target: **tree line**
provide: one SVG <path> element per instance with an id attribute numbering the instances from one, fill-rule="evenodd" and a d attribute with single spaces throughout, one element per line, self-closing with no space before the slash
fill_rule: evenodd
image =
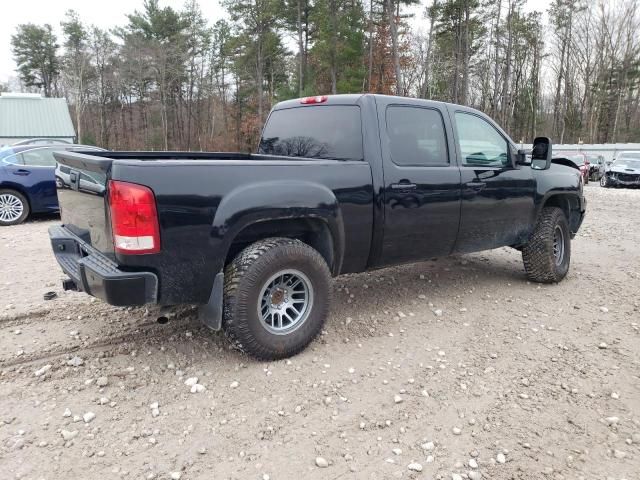
<path id="1" fill-rule="evenodd" d="M 79 141 L 114 149 L 254 150 L 269 108 L 278 101 L 307 95 L 368 92 L 409 96 L 458 103 L 478 108 L 496 119 L 515 140 L 529 142 L 536 135 L 549 135 L 557 143 L 579 142 L 592 143 L 640 141 L 640 0 L 553 0 L 546 15 L 526 8 L 526 0 L 429 0 L 419 8 L 419 0 L 222 0 L 227 19 L 209 23 L 195 0 L 188 0 L 181 10 L 161 6 L 157 0 L 145 0 L 141 8 L 128 15 L 126 23 L 107 30 L 85 24 L 75 11 L 66 12 L 59 39 L 50 25 L 21 24 L 10 41 L 22 89 L 68 98 Z M 422 10 L 416 19 L 408 13 Z"/>

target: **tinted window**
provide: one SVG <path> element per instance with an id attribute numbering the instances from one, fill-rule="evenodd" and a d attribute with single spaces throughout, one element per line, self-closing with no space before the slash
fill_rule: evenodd
<path id="1" fill-rule="evenodd" d="M 295 108 L 275 111 L 271 114 L 265 127 L 258 151 L 263 154 L 324 159 L 363 160 L 361 121 L 359 106 L 335 106 L 316 106 Z"/>
<path id="2" fill-rule="evenodd" d="M 397 165 L 406 166 L 424 166 L 443 165 L 449 162 L 443 121 L 441 115 L 437 110 L 405 106 L 390 106 L 386 113 L 386 122 L 392 161 Z"/>
<path id="3" fill-rule="evenodd" d="M 505 138 L 491 125 L 485 120 L 475 115 L 457 112 L 455 117 L 458 134 L 458 143 L 461 154 L 463 165 L 472 166 L 482 166 L 501 167 L 510 165 L 508 144 Z"/>

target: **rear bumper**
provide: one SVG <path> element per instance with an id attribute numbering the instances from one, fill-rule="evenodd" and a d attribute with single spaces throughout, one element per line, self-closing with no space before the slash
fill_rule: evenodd
<path id="1" fill-rule="evenodd" d="M 130 306 L 157 303 L 158 287 L 158 278 L 153 272 L 125 272 L 119 269 L 116 263 L 92 247 L 63 226 L 54 226 L 49 228 L 49 234 L 54 254 L 63 271 L 70 277 L 77 289 L 115 306 Z M 64 286 L 69 288 L 69 281 Z"/>

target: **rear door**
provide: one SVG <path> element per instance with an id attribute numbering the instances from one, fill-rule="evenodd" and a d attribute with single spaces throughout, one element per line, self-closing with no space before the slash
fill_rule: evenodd
<path id="1" fill-rule="evenodd" d="M 446 107 L 438 103 L 380 97 L 376 97 L 382 146 L 384 187 L 383 197 L 384 205 L 384 231 L 380 265 L 389 265 L 446 255 L 450 254 L 454 246 L 459 226 L 461 193 L 460 182 L 460 172 L 455 160 Z"/>
<path id="2" fill-rule="evenodd" d="M 534 205 L 536 184 L 532 169 L 528 166 L 518 166 L 515 162 L 516 149 L 512 142 L 492 121 L 475 111 L 456 106 L 451 106 L 451 114 L 456 136 L 456 146 L 460 163 L 462 187 L 462 202 L 460 228 L 455 250 L 459 253 L 478 251 L 509 245 L 515 245 L 526 241 L 533 225 L 535 209 Z"/>

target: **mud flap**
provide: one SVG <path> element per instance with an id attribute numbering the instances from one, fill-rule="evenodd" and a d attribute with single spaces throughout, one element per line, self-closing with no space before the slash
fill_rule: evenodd
<path id="1" fill-rule="evenodd" d="M 207 303 L 199 307 L 198 316 L 202 323 L 210 329 L 216 331 L 220 330 L 222 326 L 223 302 L 224 272 L 219 272 L 215 277 L 210 297 Z"/>

